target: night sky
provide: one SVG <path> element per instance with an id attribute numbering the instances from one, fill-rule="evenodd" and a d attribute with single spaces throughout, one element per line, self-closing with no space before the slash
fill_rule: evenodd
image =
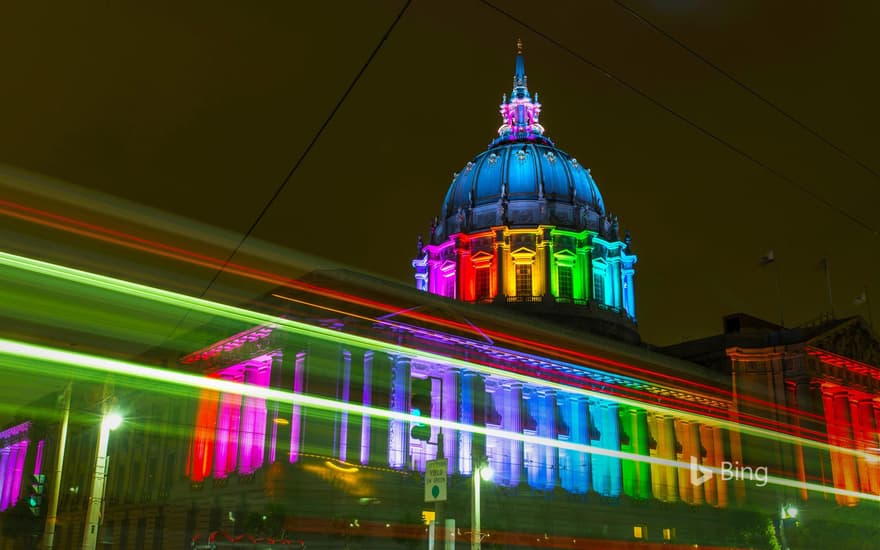
<path id="1" fill-rule="evenodd" d="M 828 257 L 836 316 L 869 315 L 854 301 L 867 286 L 876 318 L 880 319 L 880 217 L 880 163 L 877 3 L 706 2 L 625 0 L 627 5 L 840 148 L 842 155 L 610 0 L 545 4 L 497 1 L 506 11 L 665 106 L 666 110 L 482 2 L 416 2 L 412 4 L 299 169 L 253 233 L 255 238 L 411 284 L 417 235 L 426 235 L 453 176 L 495 136 L 502 93 L 510 93 L 516 38 L 524 40 L 530 91 L 539 93 L 547 136 L 591 170 L 609 209 L 631 233 L 639 259 L 635 286 L 642 339 L 661 345 L 719 332 L 723 314 L 741 311 L 776 321 L 780 314 L 774 267 L 779 269 L 786 325 L 803 324 L 830 310 L 821 258 Z M 244 233 L 286 176 L 401 9 L 402 1 L 350 2 L 133 3 L 80 4 L 11 2 L 1 6 L 0 63 L 4 71 L 0 93 L 0 162 L 235 232 Z M 758 161 L 762 167 L 679 118 L 686 118 Z M 773 249 L 777 265 L 761 268 L 758 259 Z"/>

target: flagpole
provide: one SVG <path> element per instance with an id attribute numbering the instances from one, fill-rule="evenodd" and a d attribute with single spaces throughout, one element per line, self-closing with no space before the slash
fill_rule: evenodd
<path id="1" fill-rule="evenodd" d="M 873 317 L 869 295 L 868 291 L 867 286 L 864 287 L 865 303 L 868 310 L 869 325 L 872 331 L 874 331 L 874 324 Z"/>

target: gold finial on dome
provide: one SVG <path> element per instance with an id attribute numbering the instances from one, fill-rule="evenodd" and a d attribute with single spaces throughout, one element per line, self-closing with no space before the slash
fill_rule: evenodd
<path id="1" fill-rule="evenodd" d="M 522 54 L 523 52 L 523 44 L 521 39 L 519 37 L 517 40 L 517 52 L 518 54 Z"/>

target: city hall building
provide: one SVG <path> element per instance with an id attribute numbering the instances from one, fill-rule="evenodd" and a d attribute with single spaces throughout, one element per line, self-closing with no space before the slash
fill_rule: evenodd
<path id="1" fill-rule="evenodd" d="M 478 468 L 489 465 L 495 474 L 482 487 L 482 544 L 498 548 L 606 548 L 624 540 L 636 548 L 670 545 L 745 549 L 769 528 L 796 540 L 798 530 L 780 510 L 799 508 L 805 529 L 840 512 L 877 511 L 867 497 L 880 495 L 880 345 L 862 319 L 831 320 L 811 326 L 787 329 L 743 315 L 727 316 L 721 335 L 658 350 L 639 341 L 635 295 L 637 258 L 629 236 L 607 209 L 588 167 L 554 144 L 539 121 L 541 105 L 529 89 L 521 47 L 516 56 L 512 90 L 502 101 L 499 135 L 456 174 L 413 263 L 415 288 L 400 288 L 348 271 L 316 272 L 255 302 L 252 307 L 279 319 L 232 333 L 212 329 L 215 338 L 178 359 L 175 368 L 239 385 L 241 392 L 203 388 L 197 399 L 166 396 L 118 383 L 115 392 L 161 430 L 130 428 L 113 435 L 100 546 L 108 549 L 179 548 L 219 546 L 303 545 L 307 548 L 422 548 L 428 544 L 424 516 L 453 520 L 459 546 L 471 541 L 473 477 Z M 56 419 L 24 419 L 0 432 L 0 520 L 5 523 L 26 496 L 31 473 L 47 472 L 58 445 Z M 79 548 L 95 457 L 95 430 L 73 422 L 68 438 L 55 547 Z M 424 499 L 426 462 L 447 458 L 447 500 L 440 511 Z M 273 389 L 304 398 L 276 399 Z"/>

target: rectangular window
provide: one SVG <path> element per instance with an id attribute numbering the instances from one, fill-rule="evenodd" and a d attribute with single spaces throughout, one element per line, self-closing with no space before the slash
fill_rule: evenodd
<path id="1" fill-rule="evenodd" d="M 635 525 L 633 528 L 633 537 L 636 539 L 647 539 L 647 527 L 644 525 Z"/>
<path id="2" fill-rule="evenodd" d="M 487 267 L 483 267 L 475 269 L 475 299 L 478 301 L 483 301 L 490 298 L 490 269 Z"/>
<path id="3" fill-rule="evenodd" d="M 532 274 L 531 265 L 527 264 L 516 264 L 516 295 L 519 297 L 532 297 Z"/>
<path id="4" fill-rule="evenodd" d="M 558 298 L 567 299 L 569 300 L 573 298 L 572 268 L 569 266 L 558 266 Z"/>
<path id="5" fill-rule="evenodd" d="M 447 276 L 444 280 L 444 291 L 443 295 L 446 297 L 455 299 L 456 295 L 456 276 Z"/>
<path id="6" fill-rule="evenodd" d="M 605 282 L 604 273 L 594 272 L 593 283 L 593 298 L 597 301 L 603 304 L 605 303 Z"/>

